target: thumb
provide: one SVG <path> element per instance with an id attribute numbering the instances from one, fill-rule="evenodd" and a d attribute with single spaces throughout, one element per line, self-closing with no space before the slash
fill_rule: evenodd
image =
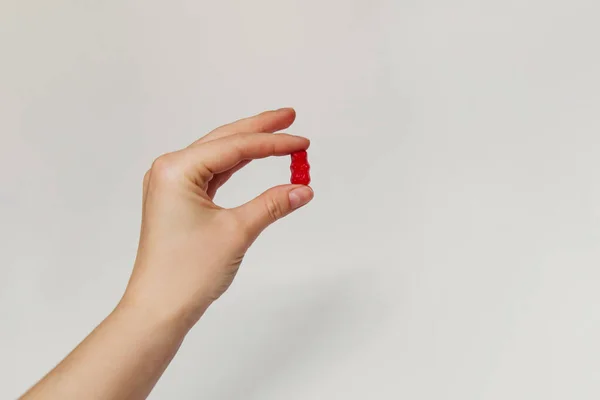
<path id="1" fill-rule="evenodd" d="M 287 215 L 311 201 L 314 195 L 313 191 L 310 187 L 302 185 L 282 185 L 270 189 L 249 202 L 235 209 L 234 209 L 247 224 L 251 234 L 255 237 L 271 224 Z"/>

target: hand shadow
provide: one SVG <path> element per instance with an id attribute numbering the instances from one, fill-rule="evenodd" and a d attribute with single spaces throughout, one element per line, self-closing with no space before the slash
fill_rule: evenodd
<path id="1" fill-rule="evenodd" d="M 292 377 L 303 376 L 325 369 L 332 355 L 351 355 L 352 349 L 357 349 L 356 343 L 364 343 L 366 329 L 381 320 L 384 310 L 374 294 L 369 269 L 365 268 L 346 269 L 344 276 L 329 277 L 325 280 L 296 283 L 285 288 L 277 287 L 271 295 L 260 297 L 277 300 L 252 304 L 239 325 L 252 327 L 236 332 L 230 338 L 228 349 L 238 356 L 220 365 L 213 366 L 214 380 L 203 383 L 200 398 L 217 400 L 264 399 L 272 390 Z M 238 348 L 244 350 L 236 352 Z"/>

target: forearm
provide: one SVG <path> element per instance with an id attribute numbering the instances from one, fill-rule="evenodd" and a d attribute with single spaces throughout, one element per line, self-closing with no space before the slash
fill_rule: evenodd
<path id="1" fill-rule="evenodd" d="M 119 306 L 66 358 L 52 371 L 22 397 L 21 400 L 44 399 L 77 400 L 81 399 L 98 400 L 145 399 L 172 359 L 182 342 L 188 329 L 181 324 L 166 318 L 158 318 L 151 316 L 149 312 L 130 306 Z"/>

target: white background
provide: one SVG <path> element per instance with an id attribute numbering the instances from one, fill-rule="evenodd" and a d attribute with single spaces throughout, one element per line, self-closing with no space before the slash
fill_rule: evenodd
<path id="1" fill-rule="evenodd" d="M 600 5 L 597 0 L 419 0 L 171 1 L 3 0 L 0 11 L 0 398 L 15 398 L 65 356 L 113 308 L 125 288 L 137 247 L 142 175 L 156 156 L 183 147 L 218 125 L 271 108 L 296 106 L 299 120 L 288 132 L 309 136 L 315 202 L 266 231 L 250 251 L 233 286 L 192 331 L 150 399 L 547 399 L 596 399 L 600 397 L 600 51 L 598 46 Z M 289 178 L 289 158 L 258 161 L 239 173 L 216 197 L 219 204 L 232 207 Z"/>

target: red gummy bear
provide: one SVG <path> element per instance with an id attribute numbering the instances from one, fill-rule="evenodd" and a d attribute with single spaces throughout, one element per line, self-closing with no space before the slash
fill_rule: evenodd
<path id="1" fill-rule="evenodd" d="M 307 151 L 299 151 L 291 154 L 291 164 L 290 168 L 291 172 L 291 183 L 296 184 L 309 185 L 311 180 L 310 175 L 310 166 L 307 159 Z"/>

